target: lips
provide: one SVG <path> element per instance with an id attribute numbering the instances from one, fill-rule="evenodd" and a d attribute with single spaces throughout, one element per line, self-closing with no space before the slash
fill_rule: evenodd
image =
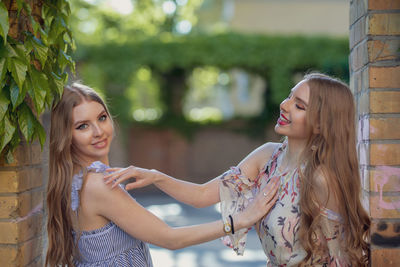
<path id="1" fill-rule="evenodd" d="M 107 146 L 107 139 L 102 139 L 104 140 L 101 140 L 92 144 L 95 148 L 99 149 L 103 148 Z"/>
<path id="2" fill-rule="evenodd" d="M 291 121 L 289 120 L 281 113 L 279 118 L 278 119 L 277 123 L 282 126 L 285 125 L 289 124 Z"/>

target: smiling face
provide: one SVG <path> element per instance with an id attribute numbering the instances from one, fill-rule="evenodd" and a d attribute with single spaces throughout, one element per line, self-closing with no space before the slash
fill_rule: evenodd
<path id="1" fill-rule="evenodd" d="M 95 161 L 101 161 L 106 164 L 108 164 L 108 155 L 113 134 L 113 125 L 111 120 L 103 105 L 95 101 L 91 101 L 83 100 L 81 103 L 73 108 L 72 116 L 73 120 L 72 133 L 72 145 L 75 152 L 87 165 Z"/>
<path id="2" fill-rule="evenodd" d="M 310 90 L 307 83 L 304 79 L 296 85 L 291 91 L 289 97 L 284 100 L 280 105 L 280 116 L 277 121 L 275 128 L 276 132 L 281 135 L 287 136 L 289 140 L 302 140 L 306 141 L 311 133 L 307 125 L 306 114 L 310 94 Z"/>

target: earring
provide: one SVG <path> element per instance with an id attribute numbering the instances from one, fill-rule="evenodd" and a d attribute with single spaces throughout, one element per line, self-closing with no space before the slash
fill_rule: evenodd
<path id="1" fill-rule="evenodd" d="M 317 150 L 317 146 L 316 145 L 312 145 L 311 148 L 312 151 L 316 151 Z"/>

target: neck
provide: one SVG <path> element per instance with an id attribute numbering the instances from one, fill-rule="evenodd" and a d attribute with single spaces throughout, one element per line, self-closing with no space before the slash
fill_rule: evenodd
<path id="1" fill-rule="evenodd" d="M 284 156 L 283 156 L 281 164 L 284 169 L 292 169 L 297 167 L 300 159 L 300 156 L 305 146 L 305 141 L 303 140 L 294 140 L 288 139 L 287 141 L 287 145 Z"/>

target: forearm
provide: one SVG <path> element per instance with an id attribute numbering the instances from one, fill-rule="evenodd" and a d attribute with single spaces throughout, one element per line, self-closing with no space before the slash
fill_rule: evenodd
<path id="1" fill-rule="evenodd" d="M 184 227 L 175 228 L 171 228 L 170 234 L 170 241 L 166 248 L 171 249 L 179 249 L 190 246 L 214 240 L 223 236 L 227 234 L 223 230 L 223 221 L 221 220 L 216 221 L 204 224 Z M 237 215 L 233 215 L 234 227 L 235 231 L 245 227 L 245 223 L 241 221 L 239 215 L 235 214 Z"/>
<path id="2" fill-rule="evenodd" d="M 215 179 L 205 184 L 198 184 L 185 181 L 177 179 L 160 172 L 156 172 L 156 178 L 154 184 L 161 190 L 177 200 L 184 203 L 198 208 L 203 207 L 209 206 L 218 202 L 219 202 L 219 198 L 218 181 Z"/>

